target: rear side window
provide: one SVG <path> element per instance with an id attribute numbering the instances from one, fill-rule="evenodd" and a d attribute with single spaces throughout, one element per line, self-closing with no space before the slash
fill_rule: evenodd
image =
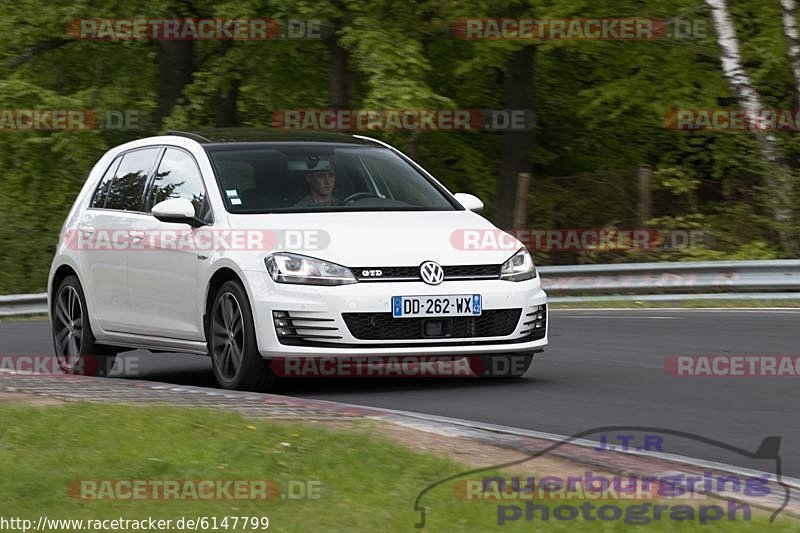
<path id="1" fill-rule="evenodd" d="M 112 163 L 107 170 L 102 179 L 92 199 L 90 206 L 92 208 L 104 208 L 110 185 L 122 158 L 122 156 L 118 156 Z"/>
<path id="2" fill-rule="evenodd" d="M 182 198 L 191 201 L 195 209 L 195 216 L 200 219 L 206 220 L 209 214 L 206 190 L 204 186 L 199 168 L 191 155 L 179 149 L 167 148 L 154 177 L 150 193 L 149 204 L 150 209 L 157 204 L 168 199 Z"/>
<path id="3" fill-rule="evenodd" d="M 130 211 L 140 211 L 142 200 L 148 175 L 161 148 L 155 147 L 128 152 L 124 155 L 109 190 L 105 208 Z"/>

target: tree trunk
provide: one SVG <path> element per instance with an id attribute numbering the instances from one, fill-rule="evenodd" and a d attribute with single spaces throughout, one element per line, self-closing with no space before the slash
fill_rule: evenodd
<path id="1" fill-rule="evenodd" d="M 239 126 L 237 106 L 239 92 L 240 82 L 234 71 L 235 67 L 231 67 L 222 75 L 228 83 L 224 83 L 216 90 L 214 98 L 214 125 L 219 128 L 230 127 L 234 127 Z M 226 40 L 221 42 L 218 52 L 220 57 L 223 57 L 231 51 L 234 46 L 233 41 Z"/>
<path id="2" fill-rule="evenodd" d="M 718 42 L 721 52 L 721 60 L 723 71 L 739 104 L 750 121 L 757 121 L 763 107 L 761 97 L 754 87 L 742 64 L 739 43 L 726 0 L 705 0 L 711 9 Z M 757 122 L 752 129 L 755 133 L 761 154 L 766 163 L 765 184 L 768 189 L 768 200 L 783 247 L 788 251 L 796 250 L 796 240 L 788 223 L 792 220 L 792 209 L 791 202 L 793 186 L 791 171 L 782 159 L 776 139 L 772 132 L 759 130 Z"/>
<path id="3" fill-rule="evenodd" d="M 164 40 L 157 43 L 158 82 L 159 124 L 170 115 L 175 105 L 182 94 L 185 86 L 192 82 L 193 64 L 194 40 Z"/>
<path id="4" fill-rule="evenodd" d="M 643 165 L 639 167 L 638 180 L 638 199 L 637 220 L 638 228 L 645 228 L 649 219 L 651 218 L 652 208 L 651 186 L 652 168 L 648 165 Z"/>
<path id="5" fill-rule="evenodd" d="M 347 50 L 340 45 L 334 32 L 326 41 L 330 54 L 330 71 L 329 84 L 331 96 L 331 107 L 337 109 L 345 109 L 348 105 L 348 92 L 347 87 L 348 77 L 347 73 L 349 56 Z"/>
<path id="6" fill-rule="evenodd" d="M 215 97 L 214 121 L 215 127 L 235 127 L 239 125 L 238 116 L 237 105 L 239 90 L 239 79 L 232 79 L 228 90 L 224 92 L 220 89 L 217 90 Z"/>
<path id="7" fill-rule="evenodd" d="M 529 130 L 510 130 L 503 133 L 502 160 L 501 172 L 497 187 L 496 202 L 494 210 L 494 221 L 500 228 L 509 229 L 513 223 L 517 178 L 519 173 L 531 173 L 530 153 L 533 146 L 533 132 Z M 532 46 L 526 46 L 512 54 L 507 62 L 504 83 L 505 107 L 512 109 L 532 109 L 533 72 L 536 48 Z"/>
<path id="8" fill-rule="evenodd" d="M 795 82 L 795 91 L 798 104 L 798 109 L 800 109 L 800 31 L 797 25 L 796 14 L 797 0 L 781 0 L 783 12 L 783 22 L 784 32 L 788 41 L 788 53 Z"/>
<path id="9" fill-rule="evenodd" d="M 530 173 L 520 173 L 517 177 L 515 203 L 512 221 L 512 229 L 517 229 L 524 228 L 527 224 L 527 201 L 530 178 Z"/>

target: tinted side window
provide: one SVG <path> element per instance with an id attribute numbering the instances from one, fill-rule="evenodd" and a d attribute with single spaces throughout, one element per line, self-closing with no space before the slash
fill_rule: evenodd
<path id="1" fill-rule="evenodd" d="M 124 155 L 108 194 L 106 208 L 113 209 L 136 211 L 140 210 L 142 197 L 148 175 L 161 148 L 155 147 L 128 152 Z"/>
<path id="2" fill-rule="evenodd" d="M 107 194 L 112 180 L 115 175 L 118 166 L 123 156 L 117 156 L 109 167 L 103 177 L 92 199 L 90 206 L 92 208 L 103 208 L 105 205 Z"/>
<path id="3" fill-rule="evenodd" d="M 206 190 L 198 167 L 191 155 L 181 150 L 168 148 L 163 157 L 153 180 L 149 204 L 151 210 L 154 205 L 167 199 L 182 198 L 190 200 L 195 208 L 195 216 L 202 219 L 208 217 L 207 209 Z"/>

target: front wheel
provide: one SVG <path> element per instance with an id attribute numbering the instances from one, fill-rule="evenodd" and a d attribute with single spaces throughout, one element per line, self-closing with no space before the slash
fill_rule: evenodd
<path id="1" fill-rule="evenodd" d="M 212 371 L 217 382 L 221 388 L 238 390 L 257 391 L 267 390 L 276 380 L 268 361 L 263 359 L 258 351 L 254 323 L 248 297 L 242 285 L 235 281 L 228 281 L 221 286 L 213 301 L 208 328 L 208 348 L 212 361 Z"/>
<path id="2" fill-rule="evenodd" d="M 501 377 L 508 378 L 520 378 L 527 372 L 534 358 L 534 354 L 492 354 L 494 355 L 472 356 L 468 357 L 471 371 L 478 377 L 482 377 L 497 378 Z"/>

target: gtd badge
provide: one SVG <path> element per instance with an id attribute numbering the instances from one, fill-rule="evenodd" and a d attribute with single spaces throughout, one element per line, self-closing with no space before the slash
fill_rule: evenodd
<path id="1" fill-rule="evenodd" d="M 444 272 L 442 267 L 438 263 L 431 261 L 426 261 L 420 265 L 420 274 L 421 278 L 426 284 L 433 285 L 438 285 L 444 280 Z"/>
<path id="2" fill-rule="evenodd" d="M 361 271 L 362 277 L 381 277 L 383 274 L 382 270 L 376 269 L 370 269 L 368 270 L 366 269 Z"/>

